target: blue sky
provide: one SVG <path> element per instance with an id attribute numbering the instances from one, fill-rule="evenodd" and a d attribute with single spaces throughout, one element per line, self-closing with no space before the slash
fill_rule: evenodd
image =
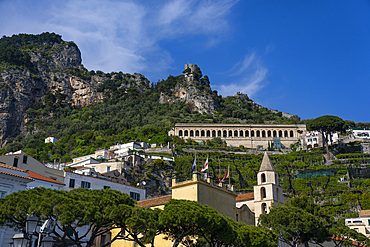
<path id="1" fill-rule="evenodd" d="M 233 95 L 238 91 L 248 94 L 255 102 L 269 108 L 300 116 L 302 119 L 313 118 L 323 115 L 336 115 L 344 119 L 370 123 L 370 1 L 362 0 L 313 0 L 307 1 L 285 0 L 204 0 L 171 0 L 167 1 L 129 0 L 63 0 L 58 1 L 34 0 L 0 0 L 0 36 L 21 33 L 39 33 L 47 31 L 61 34 L 64 40 L 73 40 L 80 48 L 84 65 L 87 69 L 101 70 L 105 72 L 118 71 L 143 74 L 153 83 L 172 75 L 181 74 L 185 63 L 195 63 L 209 76 L 212 88 L 224 96 Z"/>

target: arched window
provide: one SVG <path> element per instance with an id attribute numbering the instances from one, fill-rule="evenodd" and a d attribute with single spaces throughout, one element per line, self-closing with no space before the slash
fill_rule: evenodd
<path id="1" fill-rule="evenodd" d="M 263 186 L 261 189 L 261 199 L 267 198 L 266 197 L 266 190 Z"/>
<path id="2" fill-rule="evenodd" d="M 240 130 L 239 135 L 241 137 L 243 137 L 243 132 L 244 131 Z"/>
<path id="3" fill-rule="evenodd" d="M 218 130 L 217 135 L 219 137 L 221 137 L 221 130 Z"/>
<path id="4" fill-rule="evenodd" d="M 270 137 L 271 137 L 271 131 L 269 129 L 267 132 L 267 136 Z"/>
<path id="5" fill-rule="evenodd" d="M 190 130 L 190 136 L 193 137 L 194 135 L 194 131 L 192 130 Z"/>
<path id="6" fill-rule="evenodd" d="M 261 183 L 265 183 L 266 181 L 266 176 L 263 172 L 263 174 L 261 174 Z"/>
<path id="7" fill-rule="evenodd" d="M 234 132 L 234 137 L 238 137 L 238 131 L 236 129 Z"/>
<path id="8" fill-rule="evenodd" d="M 181 130 L 179 130 L 179 136 L 182 136 L 183 135 L 183 131 Z"/>
<path id="9" fill-rule="evenodd" d="M 294 137 L 294 134 L 292 129 L 290 132 L 290 137 Z"/>
<path id="10" fill-rule="evenodd" d="M 233 131 L 229 130 L 229 137 L 232 137 L 232 132 Z"/>
<path id="11" fill-rule="evenodd" d="M 275 129 L 273 132 L 273 137 L 277 137 L 277 133 Z"/>
<path id="12" fill-rule="evenodd" d="M 266 133 L 264 129 L 262 132 L 262 137 L 266 137 Z"/>
<path id="13" fill-rule="evenodd" d="M 203 130 L 201 130 L 201 137 L 204 137 L 205 135 L 205 131 Z"/>
<path id="14" fill-rule="evenodd" d="M 282 131 L 280 129 L 279 133 L 279 137 L 282 137 Z"/>
<path id="15" fill-rule="evenodd" d="M 207 132 L 207 137 L 210 137 L 210 131 L 208 129 L 207 131 L 206 134 Z"/>
<path id="16" fill-rule="evenodd" d="M 249 131 L 247 129 L 245 132 L 245 137 L 249 137 Z"/>
<path id="17" fill-rule="evenodd" d="M 284 132 L 284 137 L 288 137 L 288 131 L 286 129 Z"/>
<path id="18" fill-rule="evenodd" d="M 199 136 L 199 130 L 196 130 L 195 132 L 195 136 Z"/>
<path id="19" fill-rule="evenodd" d="M 263 213 L 267 213 L 267 207 L 266 203 L 262 203 L 261 206 L 261 212 Z"/>
<path id="20" fill-rule="evenodd" d="M 188 136 L 188 130 L 185 130 L 184 132 L 184 136 Z"/>
<path id="21" fill-rule="evenodd" d="M 251 137 L 254 137 L 254 130 L 252 130 L 251 133 Z"/>
<path id="22" fill-rule="evenodd" d="M 223 132 L 223 137 L 225 137 L 226 139 L 227 135 L 227 131 L 225 129 Z"/>
<path id="23" fill-rule="evenodd" d="M 256 132 L 256 137 L 260 137 L 260 131 L 258 129 Z"/>
<path id="24" fill-rule="evenodd" d="M 216 131 L 214 129 L 212 132 L 212 137 L 216 137 Z"/>

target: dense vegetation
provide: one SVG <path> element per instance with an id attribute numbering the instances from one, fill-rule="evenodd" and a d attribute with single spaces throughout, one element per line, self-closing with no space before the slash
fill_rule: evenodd
<path id="1" fill-rule="evenodd" d="M 163 210 L 137 207 L 128 195 L 115 190 L 106 189 L 102 190 L 76 189 L 69 192 L 49 189 L 41 187 L 30 190 L 25 190 L 8 195 L 4 198 L 0 198 L 0 225 L 18 229 L 24 227 L 27 217 L 32 213 L 43 220 L 50 219 L 55 221 L 56 226 L 51 232 L 64 247 L 71 241 L 75 246 L 82 247 L 96 246 L 96 240 L 101 236 L 115 230 L 111 237 L 99 246 L 109 246 L 113 242 L 119 239 L 133 242 L 139 246 L 155 246 L 154 238 L 160 234 L 166 234 L 173 242 L 174 247 L 180 244 L 194 246 L 195 238 L 198 242 L 197 246 L 219 246 L 240 247 L 244 246 L 259 247 L 277 247 L 277 241 L 270 231 L 260 227 L 241 224 L 219 213 L 214 209 L 206 205 L 202 205 L 195 201 L 177 200 L 170 200 L 165 206 Z"/>
<path id="2" fill-rule="evenodd" d="M 39 35 L 34 35 L 24 34 L 14 35 L 10 37 L 3 36 L 0 40 L 0 67 L 6 68 L 12 66 L 24 68 L 34 72 L 35 70 L 30 58 L 28 51 L 33 50 L 39 48 L 45 49 L 49 49 L 55 44 L 59 44 L 64 42 L 61 37 L 61 36 L 54 33 L 50 33 L 46 32 Z"/>

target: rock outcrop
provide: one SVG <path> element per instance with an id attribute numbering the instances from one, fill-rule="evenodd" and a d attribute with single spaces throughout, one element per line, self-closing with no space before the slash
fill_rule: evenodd
<path id="1" fill-rule="evenodd" d="M 77 46 L 72 42 L 66 42 L 62 42 L 40 48 L 30 49 L 26 51 L 30 57 L 33 68 L 27 68 L 20 66 L 0 66 L 0 146 L 4 146 L 11 138 L 20 134 L 26 118 L 26 112 L 28 108 L 32 107 L 37 103 L 43 100 L 43 96 L 49 91 L 53 92 L 57 91 L 65 95 L 65 101 L 76 106 L 86 106 L 95 102 L 100 102 L 103 98 L 103 90 L 97 90 L 99 86 L 109 80 L 113 80 L 118 74 L 124 83 L 119 87 L 127 87 L 135 85 L 146 86 L 150 86 L 150 83 L 144 76 L 137 74 L 132 75 L 120 73 L 114 73 L 106 74 L 102 72 L 97 73 L 88 71 L 81 65 L 81 54 Z"/>
<path id="2" fill-rule="evenodd" d="M 191 110 L 197 111 L 201 113 L 213 114 L 217 109 L 217 100 L 215 100 L 214 94 L 211 90 L 207 75 L 203 78 L 200 70 L 198 66 L 194 64 L 185 64 L 185 76 L 181 82 L 177 84 L 175 88 L 171 90 L 170 94 L 161 93 L 159 103 L 172 103 L 180 101 L 190 104 L 188 105 L 192 108 Z"/>

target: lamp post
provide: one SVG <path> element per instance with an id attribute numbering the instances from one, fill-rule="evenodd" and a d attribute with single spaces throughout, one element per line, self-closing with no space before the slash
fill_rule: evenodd
<path id="1" fill-rule="evenodd" d="M 54 245 L 55 241 L 53 237 L 49 236 L 49 235 L 53 230 L 55 226 L 55 225 L 54 221 L 49 219 L 45 221 L 40 229 L 39 233 L 36 231 L 37 225 L 39 221 L 38 217 L 34 215 L 34 213 L 32 213 L 32 215 L 27 218 L 26 223 L 26 230 L 21 233 L 15 234 L 12 239 L 13 239 L 13 243 L 11 243 L 11 247 L 31 247 L 35 246 L 32 240 L 32 236 L 38 236 L 37 243 L 36 247 L 51 247 Z M 44 238 L 43 234 L 47 234 Z"/>

